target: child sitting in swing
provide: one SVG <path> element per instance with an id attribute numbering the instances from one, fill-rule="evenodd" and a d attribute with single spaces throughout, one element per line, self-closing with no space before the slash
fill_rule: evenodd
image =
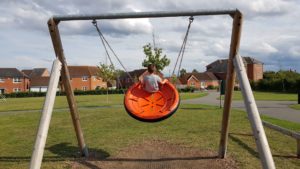
<path id="1" fill-rule="evenodd" d="M 154 64 L 149 64 L 147 68 L 149 74 L 145 75 L 143 78 L 142 84 L 145 91 L 150 92 L 148 93 L 153 93 L 157 92 L 160 88 L 166 81 L 167 80 L 162 80 L 158 75 L 154 74 L 156 72 L 156 68 Z"/>

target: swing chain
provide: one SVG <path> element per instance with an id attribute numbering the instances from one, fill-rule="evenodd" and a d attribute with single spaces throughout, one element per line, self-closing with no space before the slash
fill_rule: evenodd
<path id="1" fill-rule="evenodd" d="M 188 26 L 183 42 L 177 57 L 176 62 L 174 68 L 172 72 L 172 75 L 175 75 L 175 71 L 179 60 L 180 59 L 179 65 L 178 67 L 177 78 L 179 75 L 181 66 L 183 58 L 184 52 L 185 52 L 186 44 L 190 29 L 191 25 L 194 20 L 194 17 L 192 16 L 189 17 L 189 22 Z"/>
<path id="2" fill-rule="evenodd" d="M 125 67 L 121 61 L 112 48 L 102 33 L 98 25 L 96 20 L 94 18 L 92 22 L 92 23 L 95 27 L 97 31 L 103 45 L 106 53 L 108 57 L 111 64 L 112 66 L 113 64 L 113 63 L 108 51 L 107 47 L 108 45 L 108 47 L 118 61 L 119 63 L 122 67 L 132 82 L 134 82 L 134 80 Z"/>
<path id="3" fill-rule="evenodd" d="M 194 17 L 192 16 L 189 17 L 189 22 L 192 23 L 194 19 Z"/>

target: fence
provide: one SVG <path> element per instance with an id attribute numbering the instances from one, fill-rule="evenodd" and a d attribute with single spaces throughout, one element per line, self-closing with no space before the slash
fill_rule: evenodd
<path id="1" fill-rule="evenodd" d="M 300 133 L 292 131 L 289 130 L 273 124 L 263 121 L 262 122 L 264 126 L 279 132 L 285 135 L 287 135 L 296 139 L 297 143 L 297 158 L 300 158 Z"/>
<path id="2" fill-rule="evenodd" d="M 5 95 L 0 94 L 0 101 L 2 102 L 6 102 L 6 98 Z"/>

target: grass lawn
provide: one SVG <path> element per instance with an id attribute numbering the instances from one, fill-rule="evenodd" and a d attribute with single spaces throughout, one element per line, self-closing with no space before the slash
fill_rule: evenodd
<path id="1" fill-rule="evenodd" d="M 91 152 L 97 152 L 105 156 L 113 156 L 122 148 L 138 143 L 146 139 L 157 138 L 171 142 L 180 143 L 200 149 L 205 150 L 218 151 L 219 136 L 222 109 L 214 106 L 194 105 L 181 105 L 177 112 L 170 118 L 164 121 L 157 123 L 143 123 L 135 120 L 127 115 L 123 107 L 110 108 L 100 107 L 96 107 L 93 109 L 81 109 L 80 116 L 85 139 L 88 146 Z M 40 117 L 40 113 L 35 111 L 31 112 L 28 112 L 0 113 L 0 168 L 13 169 L 28 168 L 38 123 Z M 70 161 L 78 159 L 78 152 L 77 143 L 69 112 L 65 110 L 61 111 L 54 111 L 49 130 L 42 168 L 71 168 Z M 230 131 L 227 155 L 233 157 L 237 162 L 239 168 L 255 169 L 261 167 L 260 162 L 251 130 L 246 113 L 242 111 L 234 110 L 231 115 L 230 126 Z M 298 168 L 300 165 L 299 159 L 295 158 L 296 154 L 296 141 L 291 138 L 270 130 L 266 128 L 266 132 L 277 168 Z M 79 105 L 89 105 L 84 101 L 89 101 L 91 105 L 96 104 L 94 96 L 78 96 Z M 111 100 L 122 101 L 122 97 L 115 94 Z M 293 129 L 300 130 L 300 124 L 293 124 Z M 26 101 L 21 99 L 20 107 L 26 105 Z M 66 103 L 64 102 L 55 106 L 66 107 Z M 105 104 L 101 99 L 97 99 L 97 103 Z M 33 102 L 30 106 L 35 106 Z M 183 96 L 188 98 L 192 96 Z M 42 104 L 37 101 L 36 104 Z"/>
<path id="2" fill-rule="evenodd" d="M 300 110 L 300 104 L 295 104 L 293 105 L 289 105 L 289 107 L 297 110 Z"/>
<path id="3" fill-rule="evenodd" d="M 297 99 L 297 94 L 287 93 L 282 93 L 270 92 L 266 92 L 254 91 L 253 93 L 256 100 L 261 100 L 278 101 L 296 101 Z M 243 99 L 241 91 L 234 91 L 233 96 L 233 100 L 241 100 Z M 224 97 L 223 95 L 222 100 Z"/>
<path id="4" fill-rule="evenodd" d="M 300 132 L 300 124 L 298 123 L 288 121 L 284 120 L 282 120 L 271 117 L 263 115 L 261 115 L 262 120 L 266 121 L 268 122 L 282 127 L 293 131 Z"/>
<path id="5" fill-rule="evenodd" d="M 41 110 L 44 102 L 45 97 L 31 97 L 27 98 L 7 98 L 7 102 L 0 102 L 0 112 L 6 111 L 25 110 Z M 120 94 L 117 94 L 113 95 L 109 95 L 108 98 L 109 102 L 107 103 L 106 97 L 108 96 L 104 95 L 91 95 L 75 96 L 76 101 L 78 105 L 78 107 L 93 107 L 110 105 L 119 104 L 123 104 L 123 101 L 124 95 Z M 66 96 L 57 96 L 55 102 L 55 109 L 62 108 L 68 108 Z M 180 96 L 182 100 L 200 97 L 207 95 L 207 93 L 206 93 L 200 92 L 202 93 L 180 93 Z"/>

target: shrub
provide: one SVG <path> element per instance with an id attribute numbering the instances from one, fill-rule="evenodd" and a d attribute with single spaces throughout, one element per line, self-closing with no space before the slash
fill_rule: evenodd
<path id="1" fill-rule="evenodd" d="M 4 94 L 6 98 L 15 98 L 30 97 L 39 97 L 46 96 L 46 93 L 44 92 L 14 92 L 16 93 Z"/>
<path id="2" fill-rule="evenodd" d="M 208 85 L 207 88 L 209 90 L 216 89 L 218 88 L 212 85 Z"/>
<path id="3" fill-rule="evenodd" d="M 182 89 L 178 89 L 179 92 L 192 92 L 192 94 L 195 90 L 195 88 L 193 87 L 188 86 L 188 87 Z"/>
<path id="4" fill-rule="evenodd" d="M 46 92 L 15 92 L 17 93 L 4 94 L 6 98 L 13 98 L 30 97 L 41 97 L 46 96 Z M 107 93 L 106 90 L 107 89 L 101 89 L 97 90 L 92 90 L 86 91 L 78 90 L 74 90 L 74 95 L 102 95 Z M 126 93 L 126 89 L 115 89 L 111 90 L 108 90 L 108 94 L 122 94 Z M 66 94 L 65 92 L 61 92 L 59 91 L 55 94 L 58 96 L 65 96 Z"/>

